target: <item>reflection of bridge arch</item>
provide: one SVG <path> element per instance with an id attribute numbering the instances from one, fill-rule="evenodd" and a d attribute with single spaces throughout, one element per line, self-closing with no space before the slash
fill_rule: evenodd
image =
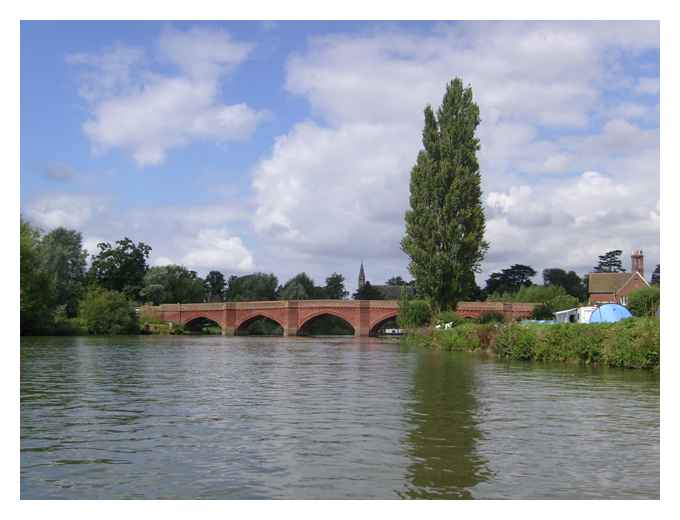
<path id="1" fill-rule="evenodd" d="M 352 334 L 356 334 L 356 327 L 351 318 L 348 319 L 348 317 L 339 312 L 334 312 L 333 310 L 326 309 L 313 313 L 305 317 L 303 322 L 301 322 L 297 330 L 297 335 L 303 335 L 303 329 L 309 324 L 315 320 L 323 316 L 331 316 L 339 319 L 347 325 L 352 329 Z"/>
<path id="2" fill-rule="evenodd" d="M 277 324 L 283 330 L 285 330 L 283 324 L 277 319 L 268 313 L 259 312 L 251 315 L 243 319 L 235 326 L 234 333 L 236 335 L 242 335 L 249 326 L 254 322 L 259 319 L 263 318 L 271 321 Z"/>
<path id="3" fill-rule="evenodd" d="M 398 311 L 390 311 L 381 317 L 372 322 L 369 328 L 369 335 L 372 336 L 376 335 L 381 326 L 386 322 L 390 320 L 398 318 Z"/>

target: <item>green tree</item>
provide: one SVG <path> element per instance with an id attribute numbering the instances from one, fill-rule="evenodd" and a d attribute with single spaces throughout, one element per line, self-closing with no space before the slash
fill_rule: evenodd
<path id="1" fill-rule="evenodd" d="M 176 265 L 150 267 L 144 277 L 144 287 L 140 292 L 140 296 L 151 301 L 155 304 L 166 303 L 199 303 L 205 301 L 206 291 L 205 284 L 195 271 L 188 270 L 185 266 Z"/>
<path id="2" fill-rule="evenodd" d="M 42 241 L 47 270 L 54 279 L 55 297 L 58 304 L 64 306 L 64 312 L 67 318 L 76 317 L 78 303 L 83 294 L 86 274 L 87 251 L 83 249 L 81 233 L 60 227 L 46 234 Z"/>
<path id="3" fill-rule="evenodd" d="M 531 278 L 536 275 L 536 271 L 529 266 L 519 264 L 515 264 L 510 267 L 499 272 L 492 273 L 486 282 L 485 292 L 489 295 L 496 294 L 501 294 L 514 293 L 527 286 L 532 285 Z"/>
<path id="4" fill-rule="evenodd" d="M 297 300 L 304 299 L 325 298 L 326 294 L 325 287 L 315 287 L 314 280 L 305 273 L 303 271 L 287 281 L 279 290 L 279 298 L 283 300 Z"/>
<path id="5" fill-rule="evenodd" d="M 232 275 L 229 279 L 225 293 L 225 300 L 230 301 L 251 301 L 276 300 L 277 294 L 278 278 L 273 274 L 256 273 L 243 276 L 238 276 Z"/>
<path id="6" fill-rule="evenodd" d="M 79 306 L 79 315 L 88 332 L 92 334 L 102 334 L 113 335 L 138 333 L 138 320 L 133 302 L 126 298 L 123 293 L 101 288 L 91 288 L 86 294 Z"/>
<path id="7" fill-rule="evenodd" d="M 383 300 L 384 298 L 383 294 L 377 289 L 370 284 L 370 282 L 367 282 L 352 295 L 355 300 Z"/>
<path id="8" fill-rule="evenodd" d="M 36 334 L 49 332 L 56 303 L 54 280 L 49 273 L 41 241 L 41 235 L 39 230 L 33 227 L 27 222 L 20 218 L 20 334 Z"/>
<path id="9" fill-rule="evenodd" d="M 205 279 L 206 287 L 209 299 L 212 301 L 220 301 L 223 299 L 223 295 L 226 285 L 226 281 L 224 276 L 221 272 L 213 270 L 209 272 Z"/>
<path id="10" fill-rule="evenodd" d="M 573 271 L 568 272 L 559 268 L 550 268 L 542 270 L 544 285 L 549 286 L 553 285 L 561 287 L 565 289 L 566 293 L 578 298 L 582 298 L 582 282 L 580 277 Z"/>
<path id="11" fill-rule="evenodd" d="M 395 286 L 409 285 L 406 281 L 405 282 L 401 276 L 397 276 L 391 278 L 386 281 L 386 285 Z"/>
<path id="12" fill-rule="evenodd" d="M 622 250 L 611 250 L 599 256 L 598 265 L 593 268 L 594 272 L 625 272 L 625 270 L 622 266 L 622 259 L 621 261 Z"/>
<path id="13" fill-rule="evenodd" d="M 344 283 L 344 276 L 338 273 L 334 273 L 326 278 L 326 284 L 324 290 L 326 298 L 333 299 L 343 299 L 347 297 L 349 293 L 345 288 Z"/>
<path id="14" fill-rule="evenodd" d="M 116 242 L 115 248 L 110 243 L 104 242 L 98 244 L 99 254 L 93 255 L 90 275 L 96 284 L 104 288 L 122 292 L 131 299 L 138 300 L 140 291 L 144 285 L 144 277 L 148 269 L 147 260 L 152 247 L 140 242 L 136 244 L 127 237 Z"/>
<path id="15" fill-rule="evenodd" d="M 430 298 L 442 308 L 448 307 L 472 292 L 475 281 L 474 273 L 478 271 L 488 245 L 484 240 L 485 220 L 481 200 L 480 173 L 476 154 L 479 149 L 479 141 L 474 135 L 480 122 L 478 105 L 474 103 L 471 87 L 465 88 L 458 77 L 448 84 L 444 98 L 436 116 L 429 104 L 425 109 L 425 124 L 422 137 L 424 149 L 419 152 L 416 163 L 411 172 L 410 189 L 410 208 L 405 214 L 406 232 L 401 245 L 405 253 L 410 257 L 409 270 L 414 277 L 418 293 Z"/>
<path id="16" fill-rule="evenodd" d="M 654 316 L 659 309 L 660 301 L 660 288 L 657 286 L 652 286 L 633 291 L 628 297 L 628 307 L 632 314 L 636 316 Z"/>

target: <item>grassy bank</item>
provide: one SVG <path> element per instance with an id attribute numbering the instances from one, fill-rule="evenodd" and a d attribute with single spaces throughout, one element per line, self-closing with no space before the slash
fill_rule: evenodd
<path id="1" fill-rule="evenodd" d="M 518 324 L 514 323 L 492 324 L 463 323 L 449 330 L 421 329 L 411 331 L 403 340 L 408 344 L 449 351 L 476 351 L 494 353 L 499 359 L 550 362 L 574 362 L 614 367 L 656 369 L 660 362 L 660 331 L 658 318 L 632 318 L 611 324 Z"/>

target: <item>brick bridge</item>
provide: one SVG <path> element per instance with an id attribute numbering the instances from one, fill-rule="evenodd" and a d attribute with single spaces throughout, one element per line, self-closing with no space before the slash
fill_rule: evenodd
<path id="1" fill-rule="evenodd" d="M 272 320 L 282 326 L 284 336 L 296 336 L 309 321 L 322 315 L 336 316 L 350 324 L 354 330 L 354 336 L 365 336 L 374 335 L 387 320 L 394 318 L 398 315 L 398 301 L 394 300 L 300 300 L 294 301 L 228 302 L 184 304 L 165 304 L 157 306 L 142 306 L 142 313 L 184 326 L 195 320 L 202 319 L 212 320 L 220 326 L 223 335 L 238 335 L 256 319 L 264 317 Z"/>

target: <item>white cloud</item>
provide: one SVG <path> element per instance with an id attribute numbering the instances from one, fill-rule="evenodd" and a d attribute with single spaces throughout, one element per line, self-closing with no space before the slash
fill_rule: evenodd
<path id="1" fill-rule="evenodd" d="M 606 237 L 635 247 L 658 248 L 658 232 L 649 231 L 647 214 L 658 198 L 658 129 L 647 130 L 630 123 L 631 106 L 606 118 L 604 96 L 619 84 L 624 95 L 632 80 L 621 63 L 626 52 L 658 47 L 658 23 L 505 23 L 447 24 L 430 33 L 372 31 L 358 34 L 325 36 L 312 39 L 307 50 L 288 59 L 287 90 L 308 99 L 315 121 L 300 123 L 277 139 L 271 154 L 256 166 L 253 177 L 257 206 L 256 230 L 270 235 L 280 247 L 319 258 L 323 254 L 336 258 L 381 258 L 380 263 L 406 265 L 407 259 L 398 250 L 403 231 L 403 215 L 408 205 L 408 177 L 420 146 L 423 107 L 428 103 L 439 106 L 447 82 L 457 75 L 472 86 L 482 114 L 480 159 L 484 192 L 491 194 L 488 232 L 492 245 L 484 267 L 487 271 L 521 259 L 530 264 L 585 265 L 583 258 L 571 253 L 565 255 L 565 242 L 589 257 L 607 244 Z M 625 214 L 627 225 L 603 230 L 596 236 L 581 233 L 577 223 L 595 213 L 603 224 L 608 216 Z M 600 214 L 600 206 L 615 205 L 614 213 Z M 581 173 L 595 169 L 604 172 L 596 177 Z M 532 248 L 542 251 L 533 258 L 525 258 Z M 631 212 L 623 203 L 640 209 Z M 587 197 L 577 190 L 594 192 Z"/>
<path id="2" fill-rule="evenodd" d="M 252 256 L 239 237 L 229 235 L 225 230 L 217 229 L 205 229 L 200 231 L 196 237 L 189 240 L 189 251 L 183 258 L 183 263 L 189 267 L 207 270 L 216 269 L 220 270 L 244 272 L 253 271 L 255 264 Z"/>
<path id="3" fill-rule="evenodd" d="M 48 193 L 32 201 L 26 208 L 26 214 L 28 218 L 39 226 L 48 229 L 52 229 L 60 226 L 79 229 L 87 222 L 104 210 L 105 206 L 101 198 L 96 196 L 64 193 Z"/>
<path id="4" fill-rule="evenodd" d="M 72 55 L 68 61 L 73 64 L 87 67 L 82 79 L 81 93 L 91 104 L 91 116 L 82 126 L 95 151 L 102 153 L 112 149 L 121 149 L 130 153 L 138 166 L 157 165 L 164 161 L 169 150 L 183 146 L 197 140 L 229 141 L 246 139 L 251 135 L 260 121 L 266 116 L 266 112 L 256 110 L 243 103 L 224 105 L 220 103 L 221 78 L 230 72 L 248 56 L 251 45 L 233 40 L 225 31 L 194 29 L 184 32 L 168 29 L 161 35 L 158 45 L 160 59 L 176 66 L 180 70 L 178 75 L 161 74 L 137 67 L 143 53 L 118 46 L 100 55 Z"/>
<path id="5" fill-rule="evenodd" d="M 637 94 L 650 95 L 655 95 L 659 93 L 660 89 L 660 79 L 657 77 L 642 77 L 644 78 L 639 78 L 636 89 Z"/>

